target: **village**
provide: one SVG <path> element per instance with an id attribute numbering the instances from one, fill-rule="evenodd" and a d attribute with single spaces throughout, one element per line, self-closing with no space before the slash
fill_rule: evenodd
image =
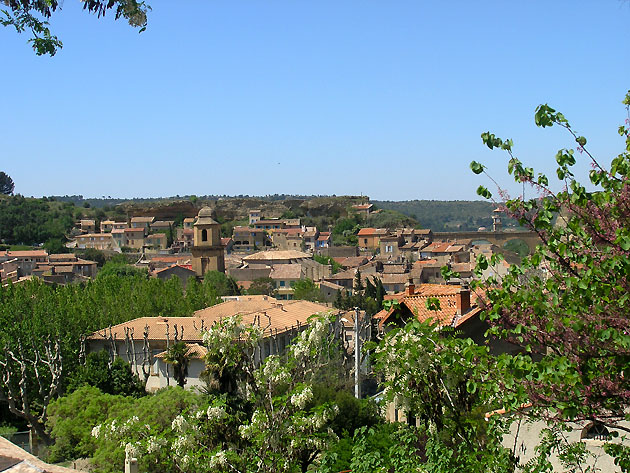
<path id="1" fill-rule="evenodd" d="M 0 194 L 0 473 L 626 473 L 630 471 L 630 93 L 627 82 L 630 61 L 624 60 L 630 2 L 332 2 L 156 2 L 149 0 L 0 0 L 0 40 L 3 46 Z"/>

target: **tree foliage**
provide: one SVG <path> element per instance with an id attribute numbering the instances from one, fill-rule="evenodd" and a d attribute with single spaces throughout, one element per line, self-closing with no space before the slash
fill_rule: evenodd
<path id="1" fill-rule="evenodd" d="M 314 466 L 318 454 L 338 439 L 331 427 L 340 409 L 328 402 L 333 396 L 318 391 L 314 386 L 322 371 L 328 371 L 331 359 L 341 355 L 339 324 L 335 319 L 324 315 L 311 318 L 309 327 L 299 334 L 283 355 L 270 355 L 260 365 L 258 355 L 263 334 L 260 327 L 242 323 L 239 317 L 230 317 L 213 326 L 203 338 L 209 353 L 206 360 L 209 377 L 213 379 L 215 389 L 205 396 L 195 398 L 182 409 L 169 408 L 169 415 L 160 414 L 160 423 L 146 417 L 143 408 L 127 409 L 120 415 L 94 426 L 93 434 L 100 442 L 94 457 L 97 466 L 103 466 L 103 471 L 111 471 L 111 464 L 121 464 L 125 451 L 140 458 L 142 470 L 150 472 L 257 472 L 261 471 L 286 472 L 306 471 Z M 158 401 L 142 399 L 136 403 L 151 404 L 160 412 Z M 348 408 L 346 418 L 361 410 Z M 371 418 L 371 425 L 375 420 L 363 411 L 363 419 Z M 355 418 L 354 425 L 360 425 Z"/>
<path id="2" fill-rule="evenodd" d="M 86 358 L 85 363 L 81 365 L 72 373 L 68 383 L 68 392 L 72 392 L 85 385 L 97 388 L 105 394 L 140 397 L 146 394 L 143 382 L 133 373 L 130 364 L 117 356 L 112 362 L 111 355 L 105 350 L 100 351 L 89 353 Z"/>
<path id="3" fill-rule="evenodd" d="M 0 172 L 0 194 L 9 195 L 13 193 L 14 189 L 14 183 L 12 179 L 9 175 L 4 172 Z"/>
<path id="4" fill-rule="evenodd" d="M 141 275 L 122 276 L 111 274 L 102 276 L 86 284 L 52 287 L 36 280 L 0 288 L 0 323 L 4 329 L 0 333 L 0 377 L 0 401 L 6 403 L 12 399 L 15 404 L 11 412 L 24 418 L 41 431 L 42 438 L 47 439 L 45 428 L 47 403 L 64 392 L 75 374 L 81 379 L 80 355 L 82 350 L 82 337 L 100 329 L 139 317 L 154 316 L 190 316 L 193 311 L 207 307 L 206 302 L 217 302 L 215 292 L 206 293 L 205 288 L 201 288 L 199 297 L 194 298 L 184 293 L 178 279 L 174 278 L 164 282 L 156 278 L 149 279 Z M 55 369 L 48 365 L 51 359 L 57 359 L 57 352 L 61 363 L 53 365 Z"/>
<path id="5" fill-rule="evenodd" d="M 488 300 L 487 318 L 493 326 L 493 334 L 522 345 L 527 353 L 501 359 L 503 399 L 506 408 L 517 408 L 524 400 L 533 404 L 532 412 L 560 423 L 577 420 L 595 420 L 615 429 L 628 430 L 618 422 L 625 419 L 630 405 L 630 382 L 627 376 L 630 351 L 630 116 L 618 130 L 625 142 L 625 150 L 606 166 L 587 149 L 587 139 L 575 131 L 563 114 L 544 104 L 537 108 L 534 121 L 540 127 L 558 126 L 566 130 L 575 143 L 575 149 L 560 149 L 555 156 L 557 164 L 556 174 L 562 189 L 556 192 L 550 178 L 523 164 L 514 154 L 512 140 L 504 140 L 488 132 L 482 134 L 483 141 L 491 149 L 497 148 L 508 153 L 508 173 L 517 181 L 539 190 L 539 195 L 525 201 L 521 198 L 507 199 L 505 211 L 540 236 L 541 243 L 535 252 L 524 259 L 522 266 L 513 266 L 502 280 L 491 278 L 485 288 Z M 588 188 L 581 182 L 573 169 L 580 158 L 591 163 Z M 483 164 L 472 162 L 471 169 L 478 174 L 486 171 Z M 494 262 L 480 257 L 477 264 L 480 270 Z M 492 193 L 481 185 L 477 193 L 490 198 Z M 630 91 L 623 101 L 627 111 L 630 104 Z M 608 448 L 621 456 L 623 449 Z"/>
<path id="6" fill-rule="evenodd" d="M 314 283 L 314 281 L 308 278 L 304 278 L 294 282 L 292 285 L 293 291 L 293 299 L 300 300 L 319 301 L 322 297 L 319 287 Z"/>
<path id="7" fill-rule="evenodd" d="M 188 353 L 188 348 L 185 342 L 179 341 L 169 347 L 166 353 L 164 360 L 167 363 L 171 364 L 173 368 L 174 377 L 177 383 L 180 387 L 184 388 L 188 374 L 188 366 L 190 361 L 190 357 Z"/>
<path id="8" fill-rule="evenodd" d="M 18 33 L 27 32 L 32 36 L 28 41 L 37 55 L 47 55 L 54 56 L 59 48 L 63 47 L 62 42 L 50 32 L 48 19 L 64 4 L 57 0 L 42 1 L 38 0 L 7 0 L 3 2 L 8 8 L 0 10 L 0 23 L 4 26 L 13 26 Z M 125 18 L 131 26 L 140 27 L 141 32 L 145 30 L 147 22 L 147 14 L 150 7 L 142 1 L 132 0 L 87 0 L 83 2 L 83 9 L 100 17 L 105 15 L 108 10 L 114 10 L 115 19 Z"/>
<path id="9" fill-rule="evenodd" d="M 46 242 L 52 239 L 66 240 L 65 236 L 74 225 L 74 205 L 64 206 L 57 206 L 51 208 L 52 204 L 43 199 L 26 198 L 20 195 L 0 199 L 0 239 L 10 244 L 21 244 L 32 245 Z"/>

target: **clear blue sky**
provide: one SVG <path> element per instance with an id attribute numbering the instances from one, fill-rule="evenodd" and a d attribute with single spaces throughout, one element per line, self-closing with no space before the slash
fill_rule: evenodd
<path id="1" fill-rule="evenodd" d="M 479 137 L 484 130 L 514 139 L 518 157 L 537 169 L 552 173 L 555 151 L 573 144 L 560 130 L 537 129 L 532 121 L 535 107 L 544 101 L 563 112 L 587 139 L 592 150 L 606 163 L 624 148 L 616 130 L 626 117 L 621 101 L 630 84 L 630 2 L 620 0 L 562 1 L 230 0 L 148 1 L 153 6 L 147 31 L 140 34 L 123 21 L 96 18 L 82 11 L 79 0 L 65 0 L 63 10 L 52 18 L 51 27 L 65 44 L 55 58 L 37 57 L 26 43 L 27 37 L 1 27 L 0 169 L 12 176 L 18 193 L 34 196 L 76 194 L 87 196 L 144 197 L 196 194 L 366 194 L 375 199 L 477 199 L 474 189 L 488 181 L 471 173 L 468 166 L 473 159 L 486 163 L 497 180 L 507 184 L 504 155 L 485 149 Z"/>

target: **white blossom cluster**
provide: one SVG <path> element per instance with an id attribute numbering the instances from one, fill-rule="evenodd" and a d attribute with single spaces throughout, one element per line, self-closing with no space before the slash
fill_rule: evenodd
<path id="1" fill-rule="evenodd" d="M 146 446 L 146 450 L 148 454 L 158 453 L 162 448 L 166 447 L 167 443 L 166 439 L 152 436 L 147 439 Z"/>
<path id="2" fill-rule="evenodd" d="M 308 329 L 298 335 L 291 346 L 291 351 L 296 360 L 301 361 L 309 355 L 313 349 L 316 349 L 320 347 L 324 338 L 328 335 L 330 327 L 330 323 L 327 317 L 323 316 L 320 316 L 313 319 Z"/>
<path id="3" fill-rule="evenodd" d="M 208 419 L 213 420 L 220 420 L 227 416 L 227 414 L 224 408 L 220 406 L 209 406 L 206 412 Z"/>
<path id="4" fill-rule="evenodd" d="M 254 412 L 250 423 L 239 426 L 239 432 L 241 436 L 245 439 L 251 439 L 256 431 L 260 431 L 265 430 L 268 426 L 268 419 L 266 414 L 264 410 L 258 407 Z"/>
<path id="5" fill-rule="evenodd" d="M 291 404 L 300 409 L 303 409 L 310 400 L 312 399 L 313 395 L 311 386 L 305 386 L 305 387 L 291 396 Z"/>
<path id="6" fill-rule="evenodd" d="M 184 418 L 180 413 L 172 422 L 171 427 L 173 431 L 177 432 L 182 433 L 188 430 L 189 428 L 189 424 L 186 418 Z"/>
<path id="7" fill-rule="evenodd" d="M 257 326 L 249 326 L 242 323 L 241 317 L 237 315 L 223 319 L 220 323 L 214 325 L 203 334 L 203 341 L 205 345 L 209 347 L 218 348 L 221 353 L 225 352 L 227 348 L 233 345 L 234 341 L 238 339 L 247 340 L 251 344 L 255 344 L 262 336 L 262 329 Z"/>
<path id="8" fill-rule="evenodd" d="M 121 423 L 120 423 L 115 419 L 111 421 L 111 423 L 100 424 L 94 427 L 91 432 L 92 436 L 99 439 L 101 436 L 106 440 L 122 438 L 130 432 L 135 423 L 139 421 L 138 416 L 134 416 Z"/>
<path id="9" fill-rule="evenodd" d="M 227 463 L 227 456 L 225 451 L 221 450 L 217 451 L 214 455 L 213 454 L 209 461 L 209 467 L 212 468 L 222 467 L 226 465 Z"/>
<path id="10" fill-rule="evenodd" d="M 171 450 L 177 457 L 181 459 L 186 454 L 189 449 L 190 445 L 190 440 L 188 437 L 181 435 L 174 440 L 171 445 Z"/>
<path id="11" fill-rule="evenodd" d="M 138 443 L 126 443 L 125 446 L 125 453 L 127 458 L 137 458 L 140 452 L 139 445 Z"/>
<path id="12" fill-rule="evenodd" d="M 276 355 L 272 355 L 266 358 L 262 367 L 262 371 L 259 370 L 256 374 L 256 379 L 259 384 L 263 385 L 267 382 L 274 384 L 283 384 L 291 382 L 291 375 L 287 367 L 281 363 L 280 358 Z"/>

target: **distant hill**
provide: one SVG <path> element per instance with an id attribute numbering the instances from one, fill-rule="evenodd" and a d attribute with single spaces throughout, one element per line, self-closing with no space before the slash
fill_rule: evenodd
<path id="1" fill-rule="evenodd" d="M 496 208 L 496 204 L 484 201 L 450 201 L 428 200 L 412 200 L 410 201 L 370 201 L 377 207 L 382 209 L 395 210 L 412 218 L 418 222 L 422 228 L 427 228 L 433 231 L 453 231 L 457 230 L 468 231 L 475 231 L 480 227 L 492 228 L 492 212 Z M 504 227 L 518 227 L 517 223 L 513 220 L 502 219 Z"/>

